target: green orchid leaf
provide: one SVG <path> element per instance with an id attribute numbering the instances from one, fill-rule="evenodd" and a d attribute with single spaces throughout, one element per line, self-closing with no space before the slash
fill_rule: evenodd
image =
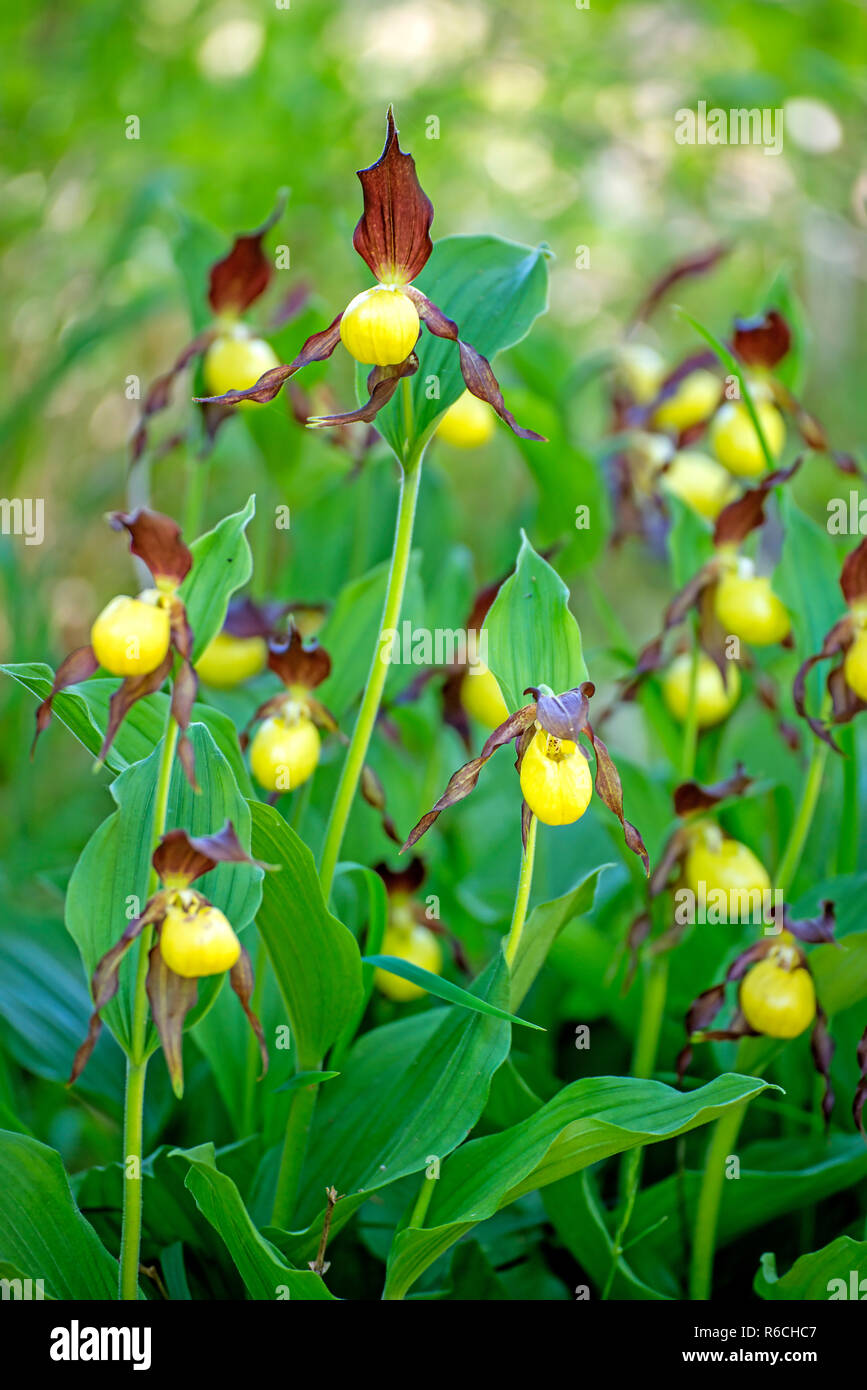
<path id="1" fill-rule="evenodd" d="M 463 989 L 452 982 L 403 959 L 387 955 L 372 955 L 363 957 L 364 962 L 413 983 L 449 1003 L 457 1004 L 478 1012 L 538 1031 L 546 1031 L 539 1026 L 495 1006 Z"/>
<path id="2" fill-rule="evenodd" d="M 407 1227 L 397 1233 L 389 1258 L 385 1298 L 402 1299 L 427 1267 L 470 1229 L 519 1197 L 574 1174 L 605 1157 L 683 1134 L 714 1119 L 766 1089 L 764 1081 L 729 1073 L 686 1095 L 658 1082 L 614 1077 L 589 1078 L 571 1084 L 526 1120 L 501 1133 L 469 1142 L 449 1159 L 436 1186 L 424 1228 Z"/>
<path id="3" fill-rule="evenodd" d="M 778 1275 L 775 1254 L 764 1254 L 753 1284 L 754 1292 L 766 1300 L 821 1301 L 849 1300 L 862 1301 L 867 1297 L 867 1241 L 857 1241 L 847 1236 L 842 1236 L 821 1249 L 800 1256 L 784 1275 Z"/>
<path id="4" fill-rule="evenodd" d="M 514 573 L 504 582 L 487 616 L 483 630 L 487 640 L 487 664 L 496 676 L 510 713 L 530 700 L 523 693 L 526 688 L 547 685 L 557 694 L 575 687 L 587 679 L 579 626 L 569 608 L 569 590 L 552 567 L 538 555 L 523 532 Z"/>
<path id="5" fill-rule="evenodd" d="M 174 1149 L 169 1156 L 186 1160 L 190 1165 L 186 1183 L 201 1213 L 222 1238 L 251 1298 L 258 1300 L 334 1300 L 321 1277 L 313 1271 L 295 1269 L 283 1259 L 279 1252 L 256 1228 L 232 1179 L 218 1169 L 213 1144 L 204 1144 L 192 1149 Z"/>
<path id="6" fill-rule="evenodd" d="M 251 801 L 254 857 L 278 866 L 280 871 L 267 875 L 263 888 L 262 904 L 257 919 L 291 1023 L 298 1070 L 315 1069 L 348 1022 L 354 1017 L 362 999 L 362 967 L 358 946 L 352 934 L 327 908 L 311 852 L 273 807 Z"/>
<path id="7" fill-rule="evenodd" d="M 0 1130 L 0 1264 L 12 1266 L 15 1272 L 11 1277 L 43 1281 L 46 1298 L 72 1300 L 116 1299 L 118 1287 L 118 1266 L 74 1202 L 60 1156 L 54 1149 L 21 1134 Z"/>
<path id="8" fill-rule="evenodd" d="M 242 510 L 225 518 L 214 528 L 190 544 L 194 565 L 179 590 L 179 595 L 184 602 L 194 639 L 193 660 L 198 657 L 222 628 L 230 598 L 249 581 L 252 574 L 252 557 L 245 531 L 255 513 L 255 496 L 251 496 Z"/>

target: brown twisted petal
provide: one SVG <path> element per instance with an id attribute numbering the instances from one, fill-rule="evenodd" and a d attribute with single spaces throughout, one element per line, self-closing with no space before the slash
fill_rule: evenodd
<path id="1" fill-rule="evenodd" d="M 864 1107 L 867 1102 L 867 1027 L 864 1032 L 857 1047 L 856 1056 L 860 1072 L 860 1079 L 853 1100 L 853 1115 L 855 1122 L 863 1137 L 867 1140 L 867 1132 L 864 1127 L 863 1118 Z"/>
<path id="2" fill-rule="evenodd" d="M 417 355 L 413 352 L 400 364 L 374 367 L 367 377 L 369 397 L 367 402 L 353 411 L 329 415 L 309 417 L 306 423 L 308 428 L 320 429 L 360 422 L 370 423 L 376 415 L 392 398 L 401 380 L 412 375 L 418 370 L 419 362 Z"/>
<path id="3" fill-rule="evenodd" d="M 732 796 L 739 796 L 751 786 L 754 779 L 747 774 L 743 764 L 739 762 L 731 776 L 714 784 L 703 786 L 694 781 L 688 781 L 676 786 L 673 796 L 675 813 L 680 817 L 717 806 L 723 801 Z"/>
<path id="4" fill-rule="evenodd" d="M 841 571 L 840 582 L 841 590 L 847 605 L 851 605 L 857 601 L 867 597 L 867 536 L 857 547 L 846 556 Z"/>
<path id="5" fill-rule="evenodd" d="M 342 311 L 326 329 L 310 336 L 305 342 L 297 355 L 290 364 L 282 364 L 265 372 L 253 386 L 242 390 L 231 390 L 221 395 L 194 399 L 197 403 L 220 403 L 233 404 L 246 400 L 267 404 L 275 398 L 287 380 L 303 367 L 317 361 L 323 361 L 331 356 L 340 341 L 339 327 L 342 316 Z"/>
<path id="6" fill-rule="evenodd" d="M 739 544 L 753 531 L 765 523 L 764 507 L 768 496 L 776 486 L 789 480 L 799 470 L 802 460 L 800 455 L 790 467 L 773 471 L 764 477 L 756 487 L 748 490 L 740 497 L 722 509 L 715 524 L 713 542 L 716 547 Z"/>
<path id="7" fill-rule="evenodd" d="M 518 425 L 513 415 L 506 408 L 502 392 L 488 360 L 470 345 L 460 339 L 458 326 L 419 290 L 412 286 L 407 286 L 405 292 L 415 304 L 421 319 L 434 335 L 457 343 L 459 349 L 461 370 L 466 387 L 475 396 L 491 405 L 499 416 L 518 437 L 541 442 L 548 442 L 544 436 Z"/>
<path id="8" fill-rule="evenodd" d="M 643 862 L 646 875 L 650 876 L 649 856 L 640 833 L 637 828 L 624 818 L 622 785 L 618 771 L 603 740 L 595 734 L 589 720 L 585 726 L 596 756 L 596 774 L 594 784 L 597 793 L 608 808 L 616 815 L 622 826 L 626 844 Z"/>
<path id="9" fill-rule="evenodd" d="M 705 274 L 713 268 L 731 249 L 728 245 L 719 244 L 707 250 L 686 256 L 674 264 L 656 280 L 632 318 L 632 323 L 635 324 L 648 318 L 655 310 L 671 288 L 685 279 Z"/>
<path id="10" fill-rule="evenodd" d="M 733 345 L 736 354 L 747 366 L 773 368 L 788 352 L 791 345 L 791 333 L 787 322 L 778 311 L 771 309 L 748 319 L 735 319 Z"/>
<path id="11" fill-rule="evenodd" d="M 118 968 L 125 954 L 147 925 L 161 919 L 165 911 L 162 894 L 156 894 L 147 904 L 144 912 L 128 924 L 119 940 L 100 960 L 95 969 L 91 984 L 91 991 L 94 1007 L 89 1022 L 87 1036 L 76 1052 L 69 1079 L 67 1084 L 73 1084 L 84 1068 L 93 1050 L 102 1027 L 100 1012 L 116 995 L 119 983 Z"/>
<path id="12" fill-rule="evenodd" d="M 172 830 L 163 836 L 152 858 L 152 864 L 163 883 L 171 881 L 172 885 L 187 886 L 220 863 L 236 862 L 249 864 L 267 870 L 274 867 L 251 857 L 242 845 L 232 822 L 228 818 L 223 827 L 212 835 L 192 837 L 183 829 Z"/>
<path id="13" fill-rule="evenodd" d="M 140 507 L 130 513 L 116 511 L 108 515 L 109 524 L 116 530 L 126 529 L 130 537 L 130 551 L 145 563 L 156 580 L 170 581 L 173 586 L 179 585 L 190 571 L 193 563 L 192 554 L 182 539 L 180 526 L 172 518 L 145 507 Z"/>
<path id="14" fill-rule="evenodd" d="M 825 1084 L 822 1107 L 826 1128 L 829 1124 L 835 1101 L 835 1096 L 831 1082 L 830 1070 L 836 1046 L 827 1026 L 827 1018 L 821 1006 L 817 1005 L 816 1019 L 811 1035 L 810 1045 L 815 1067 Z"/>
<path id="15" fill-rule="evenodd" d="M 170 650 L 158 668 L 147 674 L 125 678 L 112 696 L 109 705 L 109 717 L 102 745 L 99 751 L 98 758 L 100 762 L 104 761 L 123 719 L 137 701 L 160 690 L 170 673 L 173 662 L 173 654 Z"/>
<path id="16" fill-rule="evenodd" d="M 825 742 L 836 752 L 842 752 L 831 736 L 829 728 L 822 720 L 808 714 L 806 707 L 806 681 L 810 672 L 816 665 L 845 651 L 852 642 L 854 634 L 852 617 L 848 615 L 836 623 L 826 635 L 820 652 L 811 656 L 804 661 L 796 674 L 793 686 L 793 701 L 797 714 L 806 721 L 814 733 Z M 832 688 L 830 675 L 828 688 Z"/>
<path id="17" fill-rule="evenodd" d="M 829 900 L 822 900 L 820 916 L 808 919 L 791 919 L 787 906 L 783 905 L 783 927 L 799 940 L 810 943 L 840 944 L 835 941 L 835 904 Z"/>
<path id="18" fill-rule="evenodd" d="M 145 397 L 138 423 L 130 441 L 130 467 L 136 463 L 147 447 L 148 433 L 148 423 L 152 416 L 166 409 L 170 402 L 173 382 L 195 357 L 203 354 L 217 335 L 216 328 L 208 328 L 198 335 L 182 350 L 169 370 L 154 380 Z"/>
<path id="19" fill-rule="evenodd" d="M 433 249 L 430 234 L 434 213 L 433 205 L 421 189 L 412 155 L 401 152 L 392 107 L 387 112 L 387 134 L 382 154 L 372 166 L 357 172 L 363 191 L 364 211 L 353 233 L 353 246 L 379 281 L 389 284 L 406 284 L 417 276 L 426 263 Z"/>
<path id="20" fill-rule="evenodd" d="M 241 313 L 260 297 L 270 283 L 273 273 L 273 264 L 262 250 L 262 240 L 282 215 L 286 204 L 286 193 L 282 190 L 275 207 L 267 220 L 256 231 L 238 236 L 228 254 L 213 265 L 210 270 L 208 299 L 211 308 L 217 315 L 228 312 Z"/>
<path id="21" fill-rule="evenodd" d="M 285 686 L 298 685 L 312 691 L 327 678 L 331 670 L 331 659 L 325 648 L 316 643 L 306 647 L 297 628 L 293 627 L 287 639 L 273 638 L 269 641 L 268 660 L 269 669 L 274 672 Z"/>
<path id="22" fill-rule="evenodd" d="M 180 1099 L 184 1090 L 183 1067 L 183 1029 L 187 1014 L 197 1001 L 198 979 L 183 977 L 171 970 L 162 956 L 158 941 L 150 950 L 146 988 L 154 1023 L 158 1033 L 175 1095 Z"/>
<path id="23" fill-rule="evenodd" d="M 649 912 L 642 912 L 631 924 L 627 934 L 626 945 L 629 955 L 621 992 L 624 996 L 633 984 L 639 961 L 640 949 L 652 930 L 652 920 Z"/>
<path id="24" fill-rule="evenodd" d="M 245 947 L 241 946 L 241 953 L 229 976 L 231 987 L 239 999 L 244 1012 L 257 1039 L 262 1060 L 262 1072 L 259 1079 L 267 1073 L 269 1061 L 263 1030 L 260 1021 L 249 1005 L 254 985 L 254 974 L 250 957 Z"/>
<path id="25" fill-rule="evenodd" d="M 533 724 L 536 714 L 536 705 L 534 703 L 518 710 L 489 735 L 479 756 L 471 760 L 453 774 L 443 794 L 430 811 L 424 815 L 410 833 L 402 848 L 402 852 L 414 845 L 436 820 L 442 811 L 468 796 L 476 786 L 481 769 L 496 750 L 509 743 Z"/>
<path id="26" fill-rule="evenodd" d="M 387 809 L 385 790 L 378 776 L 368 764 L 363 764 L 360 785 L 363 798 L 372 808 L 379 812 L 382 827 L 385 834 L 400 847 L 403 842 L 402 836 L 398 833 L 394 822 Z"/>
<path id="27" fill-rule="evenodd" d="M 90 646 L 82 646 L 68 655 L 57 669 L 50 694 L 39 705 L 36 712 L 36 728 L 30 752 L 31 759 L 34 754 L 37 740 L 50 721 L 53 701 L 56 695 L 70 686 L 81 683 L 95 673 L 99 666 L 99 662 Z"/>

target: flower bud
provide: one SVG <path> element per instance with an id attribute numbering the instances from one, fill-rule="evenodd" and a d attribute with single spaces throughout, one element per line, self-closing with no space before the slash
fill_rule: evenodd
<path id="1" fill-rule="evenodd" d="M 754 645 L 762 646 L 780 642 L 788 635 L 791 625 L 789 614 L 781 600 L 773 591 L 768 577 L 734 571 L 724 574 L 715 590 L 715 613 L 725 632 L 732 634 Z"/>
<path id="2" fill-rule="evenodd" d="M 263 721 L 253 739 L 250 752 L 250 763 L 253 774 L 259 784 L 268 791 L 290 791 L 301 785 L 311 776 L 319 762 L 321 742 L 317 728 L 307 715 L 293 711 L 287 715 L 269 718 Z"/>
<path id="3" fill-rule="evenodd" d="M 520 774 L 520 782 L 524 799 L 531 810 L 543 824 L 554 825 L 570 824 L 578 820 L 586 811 L 592 795 L 592 779 L 587 759 L 579 747 L 573 742 L 556 738 L 540 728 L 524 752 Z"/>
<path id="4" fill-rule="evenodd" d="M 737 495 L 737 486 L 726 469 L 708 455 L 699 451 L 683 450 L 678 452 L 663 474 L 661 480 L 663 489 L 681 500 L 699 515 L 709 520 L 715 520 L 724 506 Z"/>
<path id="5" fill-rule="evenodd" d="M 163 604 L 158 589 L 144 590 L 137 598 L 120 595 L 111 600 L 95 620 L 91 629 L 91 645 L 99 664 L 113 675 L 125 677 L 149 674 L 159 667 L 168 653 L 171 635 L 169 612 Z"/>
<path id="6" fill-rule="evenodd" d="M 619 350 L 615 368 L 615 379 L 618 385 L 622 386 L 637 404 L 647 405 L 656 397 L 665 377 L 665 362 L 661 355 L 651 346 L 639 343 L 627 343 Z"/>
<path id="7" fill-rule="evenodd" d="M 400 904 L 392 908 L 382 943 L 381 954 L 397 957 L 438 975 L 442 972 L 442 951 L 438 939 L 430 929 L 417 922 L 408 904 Z M 423 997 L 426 992 L 421 986 L 377 968 L 374 975 L 375 985 L 386 997 L 398 1002 L 405 1002 Z"/>
<path id="8" fill-rule="evenodd" d="M 213 638 L 195 664 L 195 668 L 202 682 L 216 689 L 231 689 L 264 671 L 268 653 L 267 644 L 262 636 L 239 637 L 226 632 L 220 632 Z"/>
<path id="9" fill-rule="evenodd" d="M 241 324 L 215 338 L 206 351 L 203 363 L 203 373 L 208 394 L 217 396 L 231 390 L 244 390 L 255 385 L 264 373 L 279 365 L 279 360 L 269 343 L 260 338 L 252 337 Z M 241 408 L 256 408 L 258 402 L 244 401 Z"/>
<path id="10" fill-rule="evenodd" d="M 735 475 L 745 477 L 757 477 L 766 471 L 767 461 L 746 404 L 741 401 L 724 403 L 716 413 L 710 425 L 709 440 L 716 457 Z M 772 459 L 776 460 L 782 450 L 785 440 L 785 424 L 781 413 L 773 403 L 760 400 L 756 404 L 756 411 Z"/>
<path id="11" fill-rule="evenodd" d="M 768 955 L 749 970 L 740 986 L 739 1003 L 747 1023 L 757 1032 L 772 1038 L 789 1039 L 799 1036 L 812 1023 L 816 1013 L 815 987 L 810 972 L 798 963 L 797 953 L 789 946 L 776 946 Z"/>
<path id="12" fill-rule="evenodd" d="M 461 704 L 468 715 L 490 730 L 495 729 L 508 718 L 509 713 L 496 678 L 484 663 L 480 662 L 468 670 L 461 681 L 460 696 Z"/>
<path id="13" fill-rule="evenodd" d="M 419 317 L 414 304 L 399 288 L 378 285 L 355 296 L 346 309 L 340 321 L 340 337 L 349 354 L 361 363 L 381 366 L 396 365 L 404 361 L 413 350 L 420 331 Z"/>
<path id="14" fill-rule="evenodd" d="M 470 449 L 482 446 L 493 436 L 495 428 L 494 413 L 488 405 L 466 389 L 461 396 L 448 408 L 437 427 L 436 436 L 454 447 Z"/>
<path id="15" fill-rule="evenodd" d="M 698 726 L 704 728 L 717 724 L 727 716 L 737 702 L 740 692 L 740 675 L 735 662 L 728 662 L 726 685 L 715 662 L 702 651 L 699 656 L 695 698 Z M 686 723 L 689 707 L 692 656 L 688 653 L 682 653 L 675 657 L 662 679 L 663 698 L 670 712 L 679 723 Z"/>
<path id="16" fill-rule="evenodd" d="M 197 893 L 181 892 L 168 906 L 160 931 L 160 952 L 166 965 L 179 976 L 186 978 L 199 978 L 222 973 L 231 969 L 240 957 L 241 944 L 226 916 Z"/>
<path id="17" fill-rule="evenodd" d="M 721 394 L 721 381 L 712 373 L 704 369 L 696 369 L 678 383 L 671 395 L 661 402 L 654 414 L 653 421 L 656 428 L 679 434 L 709 418 L 717 405 Z"/>

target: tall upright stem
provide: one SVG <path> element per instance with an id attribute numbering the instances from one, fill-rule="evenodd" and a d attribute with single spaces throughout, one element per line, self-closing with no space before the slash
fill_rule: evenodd
<path id="1" fill-rule="evenodd" d="M 119 1299 L 133 1302 L 138 1296 L 138 1273 L 142 1218 L 142 1180 L 143 1116 L 147 1062 L 147 1003 L 146 986 L 149 953 L 152 945 L 153 927 L 147 925 L 139 939 L 131 1033 L 131 1051 L 127 1063 L 124 1115 L 123 1185 L 121 1246 L 119 1265 Z M 165 829 L 172 769 L 179 728 L 169 713 L 167 725 L 163 740 L 155 799 L 151 843 L 154 850 Z M 158 887 L 156 871 L 151 867 L 147 895 L 151 897 Z"/>
<path id="2" fill-rule="evenodd" d="M 715 1124 L 706 1153 L 703 1175 L 696 1208 L 689 1278 L 689 1296 L 693 1301 L 710 1299 L 718 1222 L 726 1162 L 734 1147 L 746 1112 L 747 1103 L 743 1102 L 725 1113 Z"/>
<path id="3" fill-rule="evenodd" d="M 525 923 L 533 875 L 537 826 L 537 818 L 531 814 L 527 835 L 526 847 L 523 853 L 515 901 L 509 934 L 505 947 L 505 956 L 508 966 L 512 967 L 518 950 Z"/>
<path id="4" fill-rule="evenodd" d="M 319 1089 L 319 1085 L 308 1085 L 295 1090 L 291 1101 L 277 1181 L 271 1224 L 282 1229 L 289 1229 L 294 1210 L 300 1178 L 307 1147 L 307 1142 Z"/>
<path id="5" fill-rule="evenodd" d="M 819 797 L 829 746 L 822 740 L 815 738 L 800 805 L 790 831 L 789 838 L 776 874 L 775 885 L 783 894 L 787 893 L 796 875 Z"/>
<path id="6" fill-rule="evenodd" d="M 325 898 L 329 896 L 350 810 L 355 796 L 378 713 L 388 672 L 388 663 L 385 657 L 384 636 L 396 629 L 399 622 L 411 552 L 413 530 L 425 445 L 416 443 L 408 448 L 401 475 L 401 485 L 392 557 L 379 635 L 361 704 L 341 773 L 324 838 L 320 867 L 320 877 Z"/>

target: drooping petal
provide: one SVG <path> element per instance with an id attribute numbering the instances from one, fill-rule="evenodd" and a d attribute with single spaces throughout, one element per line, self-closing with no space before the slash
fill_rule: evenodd
<path id="1" fill-rule="evenodd" d="M 622 783 L 617 768 L 604 742 L 596 735 L 588 721 L 585 726 L 596 756 L 596 774 L 594 784 L 597 793 L 608 808 L 614 812 L 622 826 L 626 844 L 643 862 L 646 875 L 650 875 L 649 857 L 641 835 L 637 828 L 624 818 Z"/>
<path id="2" fill-rule="evenodd" d="M 286 204 L 286 193 L 282 190 L 275 207 L 267 220 L 256 231 L 238 236 L 228 254 L 213 265 L 210 270 L 208 301 L 215 314 L 241 314 L 267 289 L 273 274 L 273 262 L 263 253 L 262 240 L 282 215 Z"/>
<path id="3" fill-rule="evenodd" d="M 685 256 L 663 273 L 653 284 L 632 319 L 633 324 L 646 320 L 654 311 L 665 297 L 670 289 L 685 279 L 702 275 L 714 268 L 723 257 L 729 253 L 730 247 L 724 244 L 717 244 L 710 249 Z"/>
<path id="4" fill-rule="evenodd" d="M 183 1094 L 183 1031 L 186 1015 L 197 1001 L 198 979 L 179 976 L 166 965 L 158 941 L 150 950 L 146 987 L 152 1015 L 160 1040 L 175 1095 L 180 1099 Z"/>
<path id="5" fill-rule="evenodd" d="M 369 765 L 363 764 L 360 783 L 362 795 L 367 804 L 379 813 L 384 833 L 398 846 L 402 846 L 403 841 L 387 809 L 385 790 L 378 776 Z"/>
<path id="6" fill-rule="evenodd" d="M 218 332 L 215 328 L 208 328 L 194 338 L 182 351 L 168 370 L 153 381 L 146 394 L 139 419 L 130 442 L 130 467 L 138 461 L 147 447 L 149 420 L 168 407 L 174 382 L 194 358 L 205 353 Z"/>
<path id="7" fill-rule="evenodd" d="M 99 667 L 98 659 L 90 646 L 83 646 L 70 653 L 57 669 L 50 694 L 41 702 L 36 712 L 36 728 L 31 749 L 31 757 L 33 756 L 38 738 L 50 722 L 53 701 L 56 695 L 70 686 L 78 684 L 92 676 Z"/>
<path id="8" fill-rule="evenodd" d="M 831 1081 L 830 1071 L 835 1049 L 835 1043 L 828 1029 L 826 1016 L 821 1006 L 817 1005 L 815 1024 L 811 1034 L 810 1045 L 815 1067 L 824 1082 L 824 1092 L 822 1102 L 822 1111 L 826 1128 L 829 1124 L 835 1101 L 835 1096 Z"/>
<path id="9" fill-rule="evenodd" d="M 171 672 L 174 656 L 170 650 L 160 665 L 154 671 L 144 675 L 126 677 L 111 698 L 109 706 L 109 716 L 104 738 L 98 756 L 100 762 L 104 761 L 122 721 L 136 702 L 160 690 Z"/>
<path id="10" fill-rule="evenodd" d="M 855 549 L 847 555 L 841 570 L 840 587 L 847 605 L 851 606 L 856 602 L 867 598 L 867 536 Z"/>
<path id="11" fill-rule="evenodd" d="M 185 659 L 180 663 L 173 682 L 171 704 L 171 713 L 180 731 L 177 748 L 177 752 L 189 784 L 195 793 L 199 791 L 195 774 L 193 745 L 188 735 L 188 730 L 198 685 L 198 676 L 190 662 Z"/>
<path id="12" fill-rule="evenodd" d="M 444 792 L 430 812 L 426 813 L 410 833 L 402 848 L 402 852 L 414 845 L 436 820 L 441 812 L 468 796 L 476 786 L 481 769 L 497 749 L 509 743 L 532 725 L 535 719 L 536 705 L 532 704 L 519 709 L 490 734 L 483 747 L 481 754 L 464 765 L 453 774 Z"/>
<path id="13" fill-rule="evenodd" d="M 175 887 L 187 886 L 212 869 L 219 863 L 247 863 L 266 870 L 273 867 L 253 858 L 243 847 L 231 820 L 227 820 L 223 827 L 212 835 L 192 837 L 183 829 L 172 830 L 162 837 L 152 859 L 153 866 L 163 883 Z"/>
<path id="14" fill-rule="evenodd" d="M 126 529 L 130 537 L 130 551 L 145 563 L 157 582 L 163 581 L 176 588 L 191 570 L 193 561 L 192 554 L 182 539 L 180 526 L 172 518 L 145 507 L 140 507 L 130 513 L 118 511 L 109 514 L 108 521 L 115 530 Z"/>
<path id="15" fill-rule="evenodd" d="M 388 107 L 386 140 L 381 156 L 373 165 L 357 172 L 363 189 L 364 211 L 354 231 L 353 246 L 379 281 L 388 284 L 407 284 L 419 274 L 432 252 L 430 229 L 434 214 L 433 205 L 421 189 L 412 155 L 401 151 L 392 108 Z"/>
<path id="16" fill-rule="evenodd" d="M 238 960 L 230 972 L 230 984 L 239 999 L 244 1012 L 257 1039 L 262 1060 L 262 1071 L 260 1079 L 267 1073 L 269 1061 L 263 1030 L 260 1021 L 250 1007 L 250 1001 L 254 985 L 254 974 L 250 957 L 245 947 L 242 946 Z"/>
<path id="17" fill-rule="evenodd" d="M 829 728 L 822 720 L 809 714 L 806 708 L 806 682 L 810 671 L 821 662 L 839 655 L 851 644 L 854 634 L 852 617 L 848 615 L 838 621 L 826 635 L 820 652 L 809 657 L 803 662 L 796 674 L 793 685 L 793 701 L 797 714 L 806 721 L 814 733 L 825 742 L 837 753 L 841 751 L 831 736 Z"/>
<path id="18" fill-rule="evenodd" d="M 754 530 L 765 523 L 764 507 L 768 497 L 776 486 L 789 480 L 798 470 L 802 461 L 799 456 L 790 467 L 776 470 L 766 475 L 756 487 L 748 490 L 740 497 L 722 509 L 716 521 L 713 538 L 715 547 L 726 545 L 738 545 Z"/>
<path id="19" fill-rule="evenodd" d="M 91 991 L 94 1007 L 89 1022 L 87 1036 L 76 1052 L 69 1079 L 67 1084 L 73 1084 L 84 1068 L 98 1039 L 103 1024 L 99 1013 L 116 995 L 119 983 L 118 968 L 125 954 L 147 925 L 160 919 L 164 910 L 161 894 L 156 894 L 146 906 L 145 911 L 129 923 L 118 941 L 100 960 L 95 969 L 91 984 Z"/>
<path id="20" fill-rule="evenodd" d="M 747 774 L 742 763 L 737 763 L 734 772 L 731 776 L 716 783 L 703 786 L 694 781 L 682 783 L 676 787 L 673 796 L 675 813 L 680 817 L 719 806 L 722 802 L 733 796 L 739 796 L 751 786 L 754 779 Z"/>
<path id="21" fill-rule="evenodd" d="M 326 329 L 312 335 L 306 340 L 298 354 L 290 364 L 282 364 L 265 372 L 253 386 L 242 390 L 233 389 L 220 395 L 193 399 L 198 403 L 218 403 L 233 404 L 246 400 L 267 404 L 275 398 L 287 380 L 303 367 L 317 361 L 323 361 L 331 356 L 340 341 L 340 330 L 341 312 Z"/>
<path id="22" fill-rule="evenodd" d="M 308 428 L 316 429 L 338 427 L 360 422 L 371 423 L 381 409 L 392 399 L 401 380 L 412 375 L 418 370 L 419 362 L 417 355 L 413 352 L 400 364 L 373 367 L 367 381 L 369 396 L 366 403 L 352 411 L 329 415 L 309 417 L 306 422 Z"/>
<path id="23" fill-rule="evenodd" d="M 544 436 L 520 426 L 506 407 L 502 393 L 494 373 L 487 359 L 470 345 L 460 339 L 458 326 L 419 290 L 409 285 L 404 292 L 415 302 L 419 316 L 431 333 L 439 337 L 456 342 L 459 348 L 461 371 L 467 389 L 475 396 L 488 403 L 516 435 L 524 439 L 547 442 Z"/>
<path id="24" fill-rule="evenodd" d="M 793 919 L 790 915 L 787 907 L 783 905 L 783 927 L 799 940 L 813 944 L 817 943 L 836 944 L 835 935 L 835 904 L 827 898 L 820 903 L 821 912 L 819 916 L 806 919 Z"/>

